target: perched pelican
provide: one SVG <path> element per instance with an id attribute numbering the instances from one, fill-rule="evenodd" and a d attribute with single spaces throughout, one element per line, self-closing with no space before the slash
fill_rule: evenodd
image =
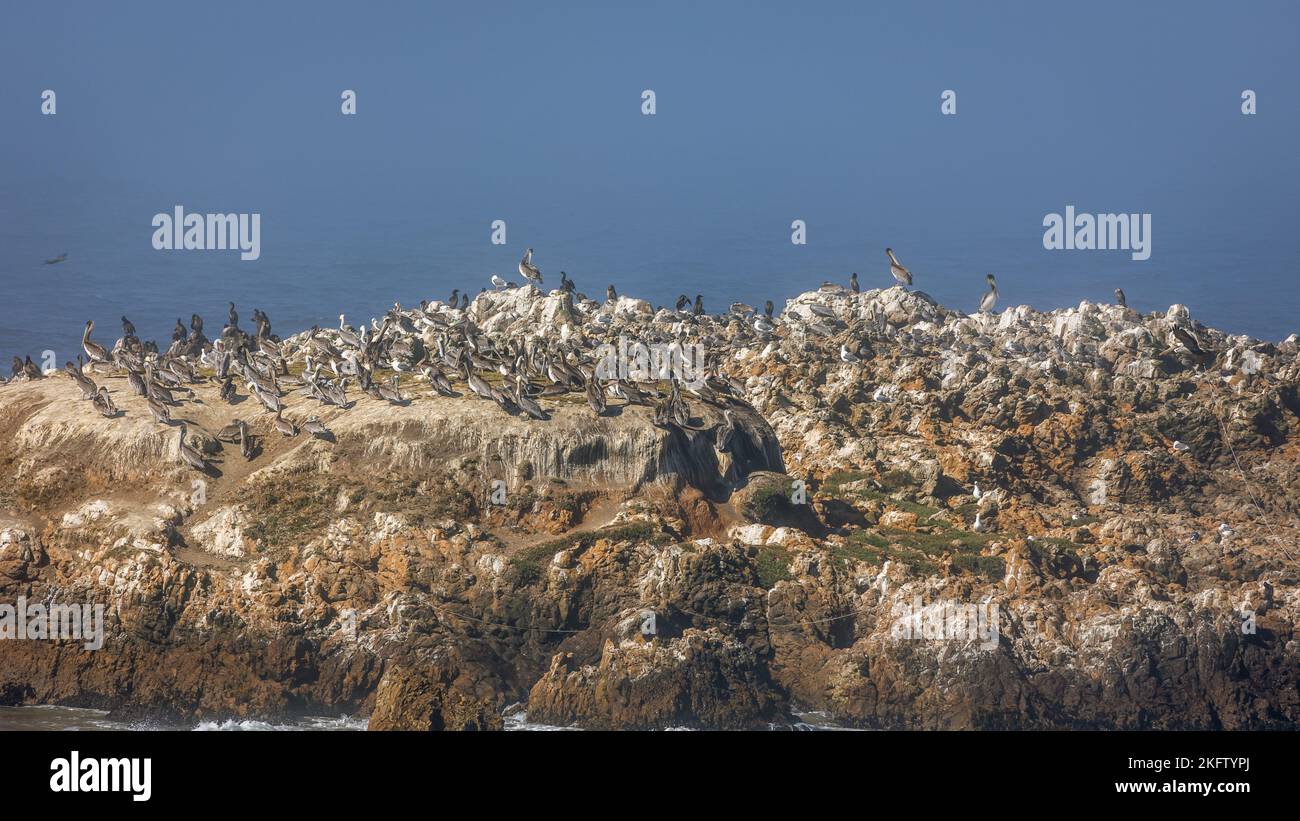
<path id="1" fill-rule="evenodd" d="M 276 430 L 284 435 L 288 437 L 295 437 L 298 433 L 298 428 L 291 422 L 282 418 L 281 412 L 277 412 L 273 423 Z"/>
<path id="2" fill-rule="evenodd" d="M 1116 287 L 1114 294 L 1118 305 L 1122 307 L 1127 307 L 1126 298 L 1122 289 Z"/>
<path id="3" fill-rule="evenodd" d="M 532 263 L 533 249 L 528 248 L 520 262 L 518 268 L 520 273 L 525 279 L 538 285 L 543 284 L 543 279 L 540 270 Z"/>
<path id="4" fill-rule="evenodd" d="M 96 409 L 106 418 L 112 418 L 116 416 L 118 411 L 111 399 L 109 392 L 106 387 L 101 386 L 98 392 L 92 401 Z"/>
<path id="5" fill-rule="evenodd" d="M 312 436 L 326 436 L 332 433 L 316 416 L 310 416 L 303 424 L 302 429 Z"/>
<path id="6" fill-rule="evenodd" d="M 606 302 L 615 302 L 618 298 L 617 293 L 614 286 L 611 284 L 607 287 L 606 296 Z"/>
<path id="7" fill-rule="evenodd" d="M 678 298 L 675 305 L 675 310 L 679 312 L 684 311 L 690 304 L 690 300 L 688 296 L 682 293 Z"/>
<path id="8" fill-rule="evenodd" d="M 97 394 L 98 390 L 94 382 L 83 374 L 80 369 L 71 362 L 66 362 L 64 368 L 67 373 L 71 376 L 78 385 L 82 393 L 84 399 L 93 401 Z"/>
<path id="9" fill-rule="evenodd" d="M 857 276 L 856 272 L 852 272 L 850 280 L 850 288 L 853 293 L 860 293 L 860 287 Z"/>
<path id="10" fill-rule="evenodd" d="M 94 320 L 88 320 L 83 333 L 82 347 L 91 363 L 108 363 L 112 360 L 108 351 L 98 344 L 90 340 L 90 335 L 94 327 Z"/>
<path id="11" fill-rule="evenodd" d="M 603 393 L 599 387 L 594 377 L 587 379 L 586 388 L 586 397 L 589 405 L 598 417 L 607 411 L 607 404 Z"/>
<path id="12" fill-rule="evenodd" d="M 885 251 L 890 261 L 890 272 L 899 284 L 905 286 L 909 286 L 913 283 L 913 278 L 910 271 L 899 263 L 893 252 L 889 247 Z"/>
<path id="13" fill-rule="evenodd" d="M 171 420 L 170 413 L 168 407 L 164 404 L 151 396 L 146 396 L 146 402 L 151 414 L 157 423 L 170 425 Z"/>
<path id="14" fill-rule="evenodd" d="M 209 467 L 200 452 L 187 443 L 187 426 L 185 422 L 181 422 L 178 438 L 178 458 L 193 468 L 200 471 L 206 471 Z"/>
<path id="15" fill-rule="evenodd" d="M 1179 326 L 1174 326 L 1172 330 L 1172 335 L 1178 342 L 1170 347 L 1177 347 L 1180 345 L 1195 357 L 1202 360 L 1207 360 L 1212 356 L 1200 346 L 1198 341 L 1191 333 Z"/>
<path id="16" fill-rule="evenodd" d="M 992 311 L 997 302 L 998 292 L 994 277 L 991 273 L 987 275 L 986 279 L 990 289 L 981 300 L 979 308 L 980 312 L 988 312 Z"/>
<path id="17" fill-rule="evenodd" d="M 254 441 L 246 423 L 239 419 L 236 423 L 238 430 L 239 441 L 241 454 L 246 460 L 252 459 L 254 454 Z"/>

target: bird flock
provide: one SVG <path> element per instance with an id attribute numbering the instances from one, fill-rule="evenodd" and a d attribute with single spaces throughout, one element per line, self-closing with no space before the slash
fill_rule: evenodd
<path id="1" fill-rule="evenodd" d="M 613 284 L 607 287 L 603 303 L 578 292 L 575 282 L 561 270 L 559 288 L 549 294 L 559 299 L 550 328 L 482 328 L 474 318 L 486 319 L 466 294 L 455 288 L 446 301 L 422 301 L 416 309 L 396 304 L 380 318 L 353 328 L 340 313 L 338 328 L 314 328 L 285 340 L 273 335 L 267 314 L 254 309 L 252 333 L 242 330 L 234 302 L 218 338 L 207 339 L 202 318 L 194 313 L 187 327 L 178 317 L 167 350 L 139 339 L 133 324 L 123 315 L 121 336 L 111 350 L 93 340 L 94 321 L 85 323 L 80 355 L 63 368 L 96 412 L 109 419 L 123 416 L 106 385 L 95 383 L 96 376 L 125 376 L 132 392 L 142 397 L 155 423 L 179 427 L 176 460 L 201 472 L 209 469 L 208 457 L 190 444 L 186 421 L 172 418 L 174 410 L 194 398 L 193 385 L 216 383 L 219 397 L 231 405 L 241 402 L 240 391 L 263 408 L 271 430 L 284 437 L 307 435 L 332 440 L 332 432 L 313 414 L 297 425 L 283 414 L 292 395 L 345 411 L 353 406 L 349 388 L 382 402 L 406 405 L 415 397 L 407 394 L 426 385 L 432 396 L 480 398 L 508 413 L 544 422 L 568 394 L 580 397 L 597 417 L 609 413 L 611 402 L 650 407 L 654 425 L 685 430 L 711 430 L 719 446 L 734 447 L 742 427 L 733 409 L 749 407 L 743 386 L 721 369 L 730 351 L 763 344 L 776 334 L 791 334 L 802 340 L 827 339 L 843 363 L 856 364 L 871 356 L 868 334 L 846 327 L 825 304 L 807 303 L 808 318 L 789 311 L 778 316 L 770 299 L 760 311 L 745 303 L 732 303 L 724 314 L 710 315 L 701 296 L 680 295 L 673 306 L 652 312 L 623 309 Z M 700 345 L 706 353 L 702 379 L 684 380 L 669 370 L 640 379 L 603 375 L 597 365 L 600 347 L 614 342 L 631 333 L 643 344 L 669 346 Z M 244 459 L 256 458 L 258 440 L 245 419 L 234 419 L 216 434 L 216 439 L 238 445 Z M 517 266 L 528 287 L 541 288 L 544 280 L 530 247 Z M 1198 357 L 1209 357 L 1186 330 L 1173 328 L 1171 342 Z M 901 287 L 911 286 L 914 276 L 887 247 L 890 274 Z M 11 380 L 45 377 L 32 360 L 14 358 Z M 690 400 L 713 407 L 721 421 L 706 426 L 692 410 Z M 992 312 L 999 293 L 991 273 L 979 311 Z M 846 288 L 826 282 L 821 290 L 860 292 L 856 271 Z M 493 274 L 490 280 L 496 291 L 520 287 Z M 872 319 L 883 330 L 883 315 Z"/>

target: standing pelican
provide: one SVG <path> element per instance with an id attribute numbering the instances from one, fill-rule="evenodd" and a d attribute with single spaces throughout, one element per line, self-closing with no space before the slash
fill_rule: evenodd
<path id="1" fill-rule="evenodd" d="M 989 312 L 993 310 L 998 298 L 998 290 L 995 281 L 994 275 L 990 273 L 986 278 L 989 285 L 990 289 L 981 300 L 979 308 L 979 312 Z"/>
<path id="2" fill-rule="evenodd" d="M 286 436 L 293 437 L 298 434 L 298 429 L 290 421 L 283 419 L 281 412 L 277 412 L 273 423 L 276 430 Z"/>
<path id="3" fill-rule="evenodd" d="M 199 453 L 195 448 L 190 447 L 190 443 L 186 442 L 186 437 L 190 431 L 185 422 L 181 422 L 181 433 L 178 437 L 175 453 L 179 459 L 196 470 L 208 470 L 208 462 L 203 459 L 203 453 Z"/>
<path id="4" fill-rule="evenodd" d="M 117 415 L 118 411 L 111 399 L 108 388 L 101 386 L 98 392 L 92 401 L 95 408 L 106 418 L 112 418 Z"/>
<path id="5" fill-rule="evenodd" d="M 905 286 L 909 286 L 913 283 L 913 278 L 910 271 L 899 263 L 891 248 L 886 248 L 885 251 L 890 261 L 890 272 L 899 284 Z"/>
<path id="6" fill-rule="evenodd" d="M 611 284 L 607 287 L 606 298 L 606 302 L 615 302 L 618 298 L 617 293 L 614 286 Z"/>
<path id="7" fill-rule="evenodd" d="M 540 270 L 532 263 L 533 249 L 528 248 L 520 262 L 518 268 L 521 275 L 527 280 L 541 286 L 543 280 Z"/>
<path id="8" fill-rule="evenodd" d="M 83 334 L 82 346 L 88 358 L 92 364 L 96 362 L 107 363 L 111 360 L 108 351 L 98 344 L 90 340 L 90 335 L 94 327 L 94 320 L 89 320 L 86 324 Z"/>
<path id="9" fill-rule="evenodd" d="M 594 375 L 588 378 L 585 388 L 586 398 L 589 405 L 598 417 L 607 411 L 607 403 Z"/>

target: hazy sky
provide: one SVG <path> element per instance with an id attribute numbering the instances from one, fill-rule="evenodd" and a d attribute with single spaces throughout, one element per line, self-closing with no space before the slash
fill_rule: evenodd
<path id="1" fill-rule="evenodd" d="M 517 259 L 520 244 L 538 245 L 544 269 L 557 274 L 556 248 L 577 252 L 586 243 L 612 243 L 631 259 L 684 267 L 704 243 L 741 261 L 755 242 L 775 243 L 763 256 L 786 264 L 791 219 L 807 220 L 810 243 L 844 256 L 843 268 L 882 267 L 884 244 L 910 249 L 904 258 L 916 272 L 957 257 L 960 243 L 988 243 L 961 286 L 977 295 L 985 269 L 1013 272 L 998 264 L 1002 240 L 1033 248 L 1044 214 L 1064 209 L 1153 213 L 1155 251 L 1148 272 L 1181 243 L 1202 242 L 1248 258 L 1254 241 L 1271 236 L 1295 244 L 1300 122 L 1300 10 L 1288 3 L 640 3 L 341 3 L 5 2 L 0 29 L 0 166 L 0 218 L 26 237 L 46 218 L 94 224 L 115 216 L 141 228 L 137 242 L 147 250 L 149 216 L 180 202 L 198 210 L 262 211 L 265 246 L 321 235 L 345 250 L 382 233 L 409 245 L 418 234 L 434 244 L 471 231 L 489 260 L 488 223 L 506 218 L 512 241 L 499 257 Z M 1245 118 L 1238 107 L 1243 88 L 1257 91 L 1259 114 Z M 341 90 L 357 90 L 358 116 L 339 114 Z M 40 91 L 58 93 L 58 115 L 39 116 Z M 957 91 L 957 116 L 940 115 L 940 93 Z M 655 117 L 640 114 L 642 89 L 658 95 Z M 0 274 L 13 277 L 15 261 L 0 250 Z M 32 189 L 58 190 L 47 203 Z"/>

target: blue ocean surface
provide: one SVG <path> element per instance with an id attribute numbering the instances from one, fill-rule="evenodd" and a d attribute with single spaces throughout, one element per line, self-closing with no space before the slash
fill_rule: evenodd
<path id="1" fill-rule="evenodd" d="M 476 295 L 493 273 L 523 284 L 516 267 L 524 246 L 532 247 L 548 288 L 557 284 L 562 269 L 590 296 L 602 300 L 607 285 L 658 305 L 701 293 L 707 309 L 720 313 L 732 301 L 776 304 L 827 281 L 845 284 L 856 270 L 864 289 L 892 286 L 883 249 L 889 243 L 915 276 L 915 287 L 958 310 L 974 311 L 985 289 L 984 274 L 996 273 L 1003 307 L 1025 303 L 1042 310 L 1113 299 L 1113 289 L 1123 287 L 1130 305 L 1142 311 L 1163 310 L 1173 303 L 1188 304 L 1194 318 L 1210 326 L 1275 342 L 1300 330 L 1300 233 L 1274 233 L 1238 245 L 1232 238 L 1153 221 L 1151 260 L 1134 262 L 1126 251 L 1045 251 L 1036 214 L 1021 214 L 1018 226 L 1008 219 L 1001 235 L 902 225 L 889 236 L 870 225 L 845 224 L 832 212 L 808 219 L 808 244 L 792 245 L 788 215 L 775 206 L 723 211 L 728 191 L 717 190 L 718 211 L 707 211 L 696 201 L 654 209 L 617 199 L 538 211 L 507 223 L 508 245 L 491 244 L 491 221 L 512 216 L 515 208 L 434 193 L 388 209 L 354 202 L 344 192 L 300 199 L 273 193 L 256 198 L 261 219 L 261 258 L 242 262 L 237 251 L 154 251 L 150 219 L 180 203 L 190 211 L 219 211 L 231 205 L 217 198 L 179 198 L 57 180 L 38 187 L 4 187 L 0 207 L 0 264 L 6 288 L 0 322 L 0 359 L 53 351 L 59 364 L 76 356 L 85 320 L 96 320 L 95 339 L 108 346 L 121 335 L 120 316 L 129 317 L 143 339 L 156 339 L 165 349 L 177 317 L 188 327 L 191 312 L 204 316 L 209 337 L 219 332 L 232 300 L 248 329 L 253 307 L 267 312 L 278 335 L 337 324 L 340 312 L 353 324 L 379 316 L 391 306 L 447 298 L 453 288 Z M 45 264 L 65 252 L 65 262 Z"/>
<path id="2" fill-rule="evenodd" d="M 891 245 L 923 290 L 951 308 L 975 310 L 988 272 L 996 274 L 1004 305 L 1028 304 L 1043 310 L 1111 299 L 1117 286 L 1144 312 L 1183 302 L 1206 325 L 1277 342 L 1300 329 L 1300 234 L 1295 225 L 1300 186 L 1298 5 L 1282 2 L 1251 3 L 1249 14 L 1224 4 L 1098 2 L 1079 10 L 1035 4 L 817 2 L 806 6 L 735 2 L 638 4 L 396 2 L 370 6 L 323 0 L 306 15 L 293 6 L 237 0 L 211 7 L 146 0 L 124 5 L 15 1 L 0 28 L 0 363 L 51 349 L 59 363 L 74 357 L 85 320 L 96 320 L 96 341 L 111 346 L 126 314 L 144 337 L 167 344 L 175 318 L 200 313 L 214 337 L 232 300 L 246 321 L 260 307 L 281 335 L 347 317 L 354 326 L 392 307 L 486 287 L 492 273 L 519 281 L 516 265 L 528 246 L 550 286 L 566 271 L 589 296 L 602 297 L 606 286 L 662 304 L 699 293 L 713 312 L 736 300 L 761 306 L 858 272 L 864 288 L 891 285 L 883 249 Z M 180 205 L 188 212 L 261 214 L 261 259 L 241 262 L 236 251 L 161 251 L 151 248 L 152 218 Z M 1151 257 L 1137 262 L 1126 251 L 1044 251 L 1042 219 L 1073 205 L 1079 212 L 1151 214 Z M 807 244 L 790 242 L 795 219 L 807 224 Z M 507 224 L 505 245 L 490 242 L 494 219 Z M 356 114 L 342 113 L 343 91 L 356 92 Z M 57 93 L 55 114 L 41 113 L 45 90 Z M 955 114 L 940 109 L 946 91 L 954 92 Z M 644 110 L 645 91 L 655 92 L 655 113 Z M 1242 112 L 1247 89 L 1256 113 Z"/>

